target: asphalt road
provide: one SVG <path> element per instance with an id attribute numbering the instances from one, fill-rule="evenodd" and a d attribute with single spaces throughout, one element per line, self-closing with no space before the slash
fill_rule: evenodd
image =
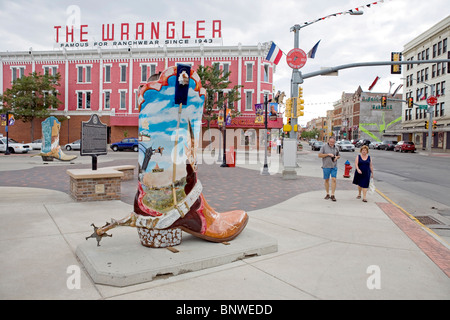
<path id="1" fill-rule="evenodd" d="M 374 178 L 377 189 L 412 215 L 416 217 L 429 217 L 434 218 L 439 223 L 433 223 L 428 220 L 424 220 L 425 224 L 437 234 L 448 237 L 450 237 L 450 154 L 435 154 L 429 155 L 426 151 L 419 150 L 414 153 L 403 153 L 391 151 L 377 150 L 370 149 L 370 153 L 374 167 Z M 341 167 L 348 159 L 354 169 L 354 160 L 359 153 L 358 149 L 354 152 L 341 152 Z M 311 149 L 306 146 L 306 150 Z"/>
<path id="2" fill-rule="evenodd" d="M 424 153 L 403 153 L 391 151 L 377 150 L 369 150 L 375 170 L 375 181 L 381 182 L 383 181 L 416 195 L 428 198 L 446 205 L 450 206 L 450 169 L 450 156 L 428 156 Z M 342 152 L 342 158 L 350 161 L 353 164 L 358 152 L 353 153 Z"/>

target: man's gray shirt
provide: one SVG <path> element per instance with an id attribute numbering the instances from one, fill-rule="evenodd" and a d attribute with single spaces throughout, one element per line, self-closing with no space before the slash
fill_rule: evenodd
<path id="1" fill-rule="evenodd" d="M 324 154 L 334 154 L 332 155 L 337 156 L 339 155 L 339 151 L 337 147 L 336 146 L 332 147 L 327 143 L 325 143 L 320 150 L 319 153 Z M 327 157 L 322 158 L 323 165 L 322 168 L 333 168 L 337 166 L 337 161 L 333 161 L 331 157 L 327 156 Z"/>

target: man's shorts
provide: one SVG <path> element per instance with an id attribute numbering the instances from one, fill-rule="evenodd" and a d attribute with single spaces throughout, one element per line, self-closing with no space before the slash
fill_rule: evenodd
<path id="1" fill-rule="evenodd" d="M 330 176 L 331 174 L 331 177 L 336 178 L 337 174 L 337 167 L 333 167 L 335 168 L 322 168 L 323 170 L 323 179 L 327 180 L 328 178 L 329 180 Z"/>

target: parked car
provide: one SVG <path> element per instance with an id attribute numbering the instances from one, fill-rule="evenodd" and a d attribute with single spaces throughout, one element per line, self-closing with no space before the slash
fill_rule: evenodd
<path id="1" fill-rule="evenodd" d="M 383 142 L 379 141 L 374 141 L 370 143 L 369 146 L 370 149 L 379 149 L 379 145 Z"/>
<path id="2" fill-rule="evenodd" d="M 355 150 L 355 146 L 348 140 L 342 140 L 338 143 L 340 144 L 337 144 L 339 151 L 350 151 L 354 152 Z"/>
<path id="3" fill-rule="evenodd" d="M 110 148 L 114 151 L 116 151 L 130 149 L 136 152 L 139 150 L 139 143 L 137 138 L 126 138 L 122 140 L 123 141 L 112 143 L 110 146 Z"/>
<path id="4" fill-rule="evenodd" d="M 311 149 L 314 151 L 319 151 L 323 145 L 324 143 L 321 141 L 316 141 L 311 145 Z"/>
<path id="5" fill-rule="evenodd" d="M 34 150 L 41 150 L 42 146 L 42 139 L 38 139 L 33 141 L 29 143 L 26 144 L 28 145 Z"/>
<path id="6" fill-rule="evenodd" d="M 369 146 L 371 142 L 370 140 L 366 139 L 362 139 L 358 141 L 355 145 L 356 148 L 360 148 L 361 146 L 365 145 Z"/>
<path id="7" fill-rule="evenodd" d="M 398 152 L 398 151 L 402 152 L 406 152 L 410 151 L 410 152 L 414 153 L 416 149 L 414 143 L 409 141 L 400 141 L 395 145 L 394 150 L 394 151 Z"/>
<path id="8" fill-rule="evenodd" d="M 394 150 L 394 148 L 397 143 L 397 141 L 393 141 L 385 140 L 379 145 L 379 149 L 382 150 L 388 151 L 390 150 Z"/>
<path id="9" fill-rule="evenodd" d="M 8 149 L 10 153 L 27 153 L 27 152 L 32 150 L 30 146 L 27 144 L 18 143 L 18 142 L 10 138 L 8 140 Z M 7 142 L 6 137 L 4 137 L 0 139 L 0 152 L 6 152 L 6 146 Z"/>
<path id="10" fill-rule="evenodd" d="M 77 140 L 71 143 L 69 143 L 65 145 L 65 149 L 69 151 L 72 150 L 80 150 L 81 148 L 81 140 L 79 140 L 81 139 Z"/>

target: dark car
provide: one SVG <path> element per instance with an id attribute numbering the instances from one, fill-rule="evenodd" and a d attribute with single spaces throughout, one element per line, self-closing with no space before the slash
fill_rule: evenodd
<path id="1" fill-rule="evenodd" d="M 137 152 L 139 149 L 138 139 L 136 138 L 126 138 L 122 140 L 122 141 L 114 143 L 111 144 L 110 147 L 113 151 L 130 150 Z"/>
<path id="2" fill-rule="evenodd" d="M 324 143 L 321 141 L 316 141 L 311 145 L 311 149 L 314 151 L 319 151 L 323 145 Z"/>
<path id="3" fill-rule="evenodd" d="M 358 141 L 357 142 L 355 145 L 356 148 L 360 148 L 361 147 L 364 145 L 365 145 L 369 146 L 371 142 L 370 140 L 366 139 L 362 139 Z"/>
<path id="4" fill-rule="evenodd" d="M 406 152 L 410 151 L 410 152 L 414 153 L 416 149 L 414 143 L 409 141 L 399 141 L 394 148 L 394 151 L 398 152 L 398 151 L 402 152 Z"/>
<path id="5" fill-rule="evenodd" d="M 397 143 L 397 141 L 384 140 L 379 146 L 379 149 L 382 150 L 388 151 L 390 150 L 394 150 L 394 148 Z"/>

